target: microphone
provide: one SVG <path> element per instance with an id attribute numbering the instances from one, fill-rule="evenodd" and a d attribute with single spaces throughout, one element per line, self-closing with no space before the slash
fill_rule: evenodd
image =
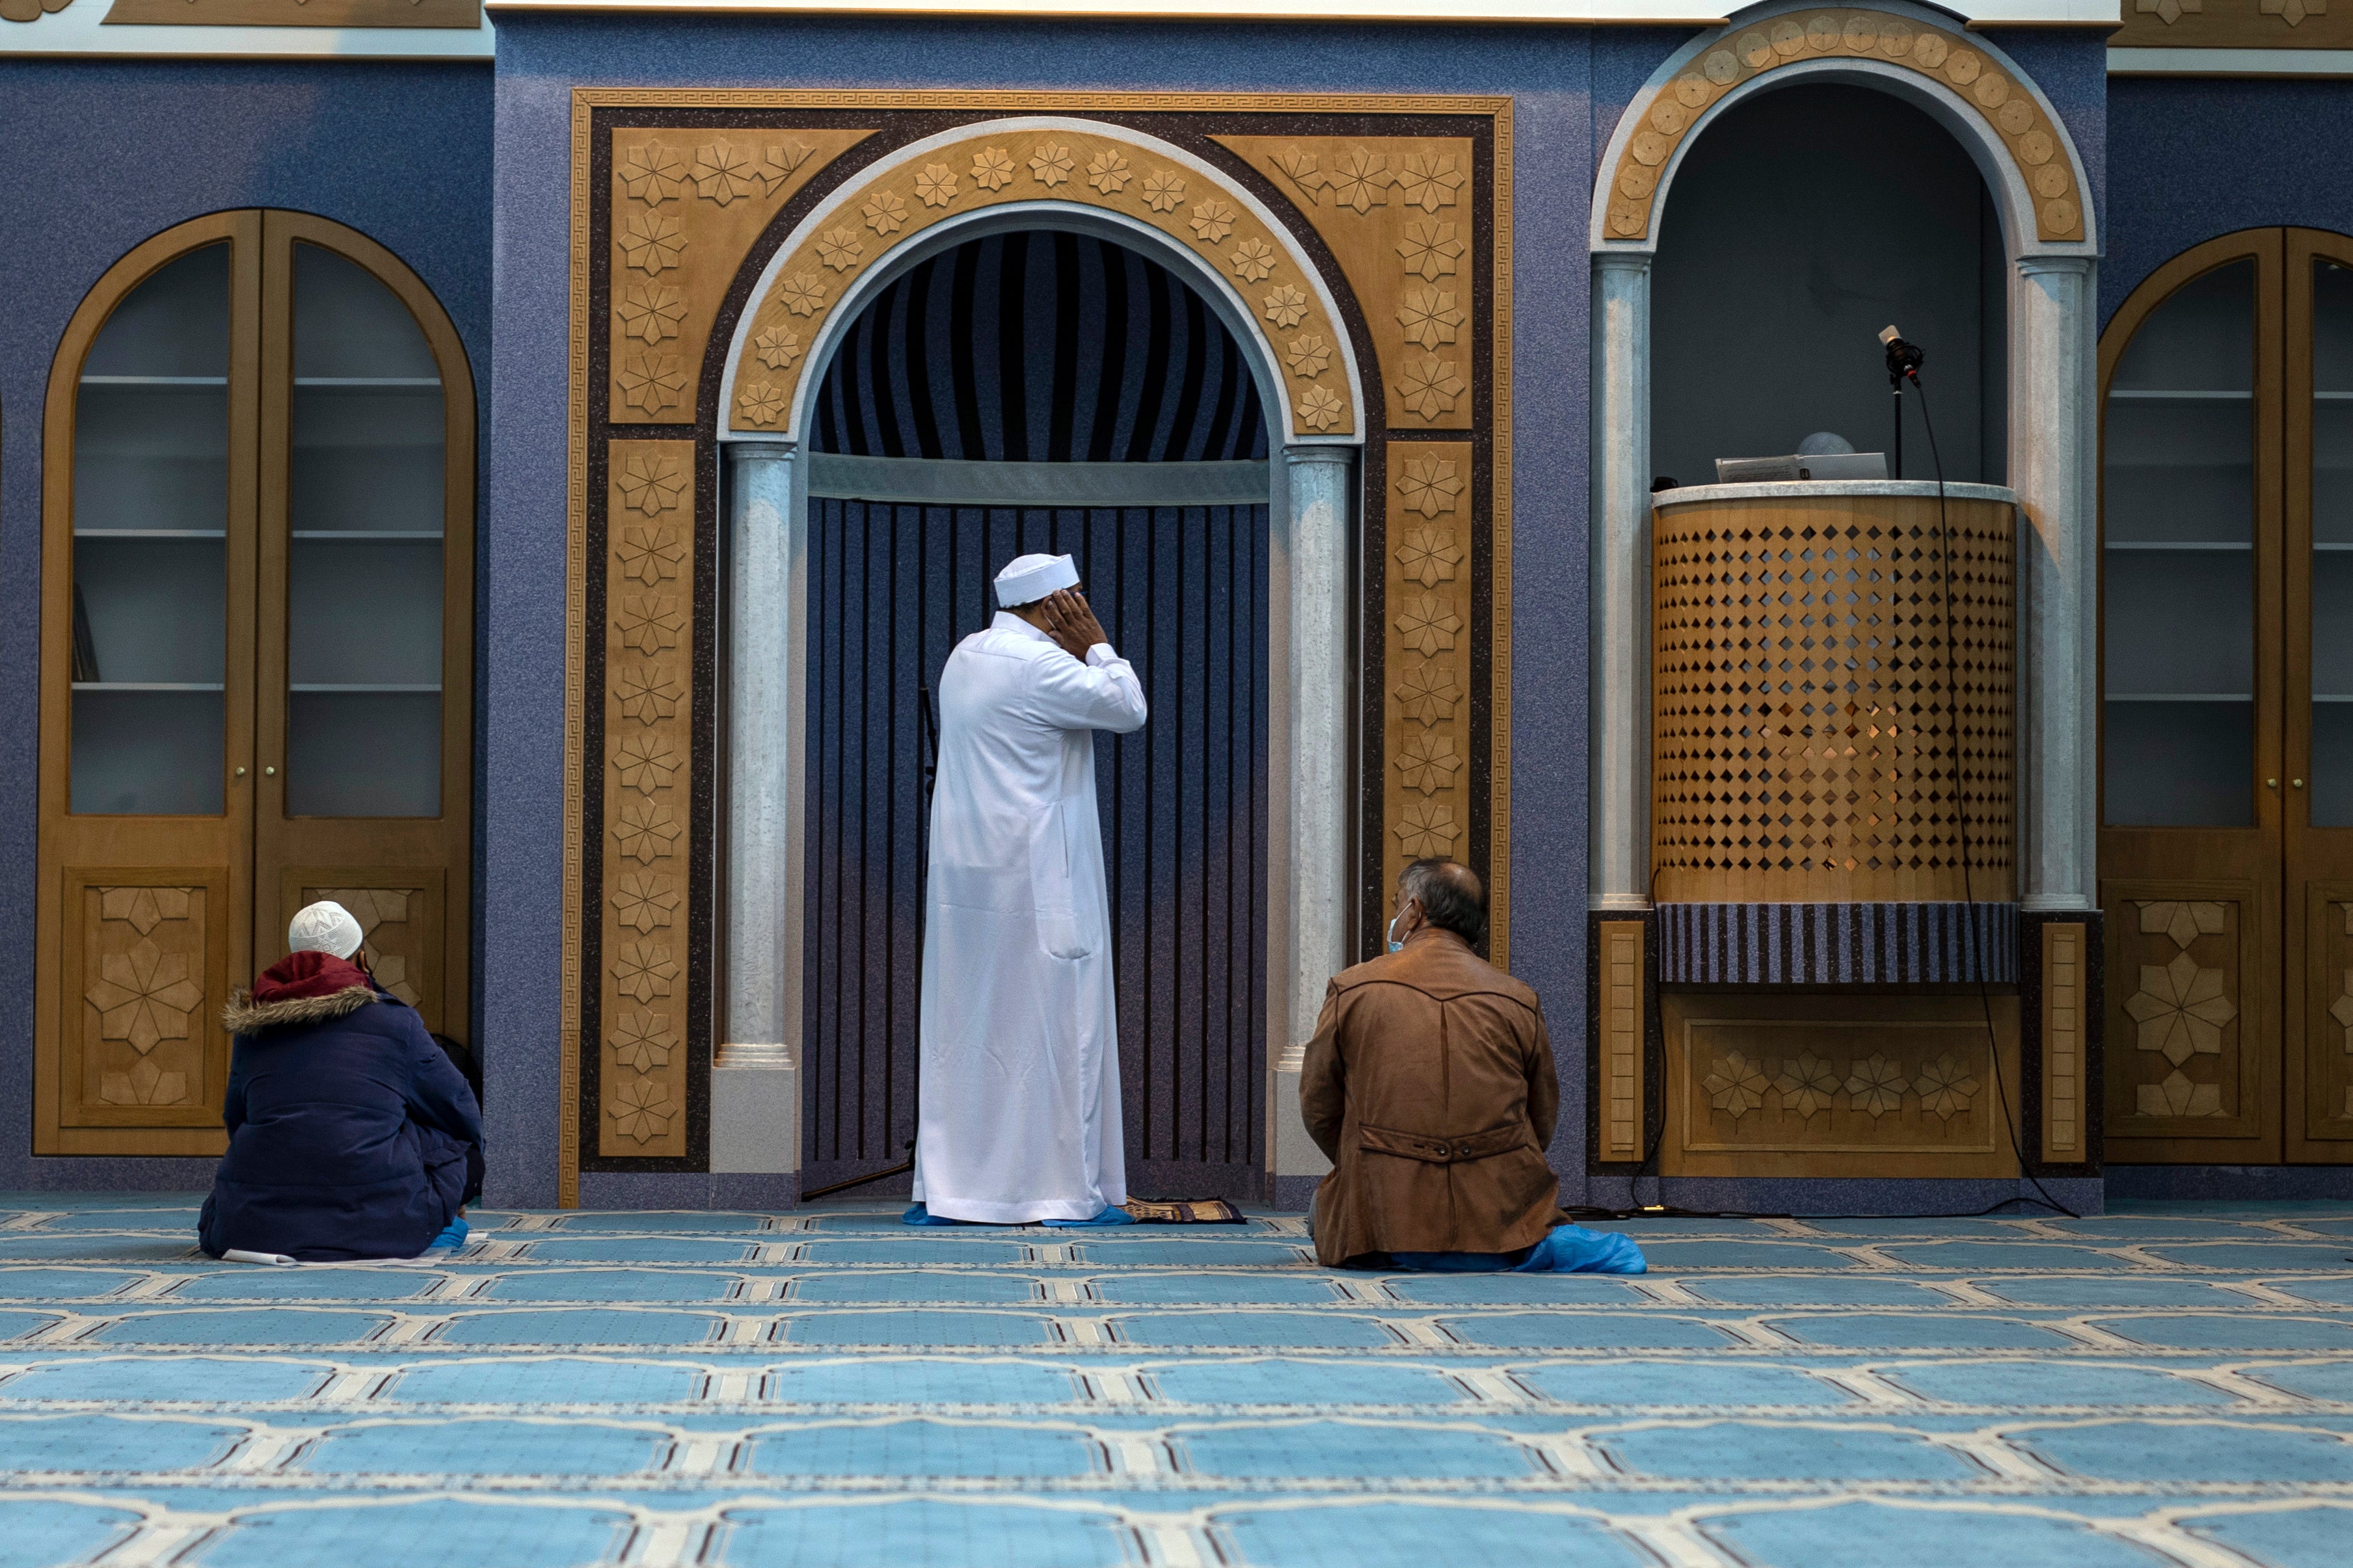
<path id="1" fill-rule="evenodd" d="M 1896 326 L 1890 324 L 1878 334 L 1879 340 L 1885 347 L 1885 363 L 1893 384 L 1899 384 L 1907 378 L 1917 382 L 1917 374 L 1924 362 L 1925 356 L 1921 349 L 1900 336 Z"/>

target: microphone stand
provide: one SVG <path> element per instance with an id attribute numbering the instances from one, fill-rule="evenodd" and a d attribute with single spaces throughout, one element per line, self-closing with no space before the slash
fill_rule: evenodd
<path id="1" fill-rule="evenodd" d="M 1891 384 L 1894 416 L 1894 431 L 1891 455 L 1893 479 L 1901 479 L 1903 476 L 1903 401 L 1905 384 L 1907 379 L 1917 384 L 1917 374 L 1924 362 L 1924 353 L 1917 346 L 1901 338 L 1892 324 L 1878 336 L 1885 349 L 1885 363 Z"/>

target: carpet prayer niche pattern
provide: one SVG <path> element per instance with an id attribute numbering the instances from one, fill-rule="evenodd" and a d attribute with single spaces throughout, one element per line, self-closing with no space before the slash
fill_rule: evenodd
<path id="1" fill-rule="evenodd" d="M 877 1568 L 1090 1568 L 1118 1563 L 1324 1568 L 1606 1564 L 1675 1568 L 2322 1567 L 2353 1560 L 2353 1205 L 2142 1209 L 2090 1220 L 1662 1222 L 1632 1226 L 1654 1268 L 1646 1278 L 1342 1274 L 1314 1267 L 1301 1218 L 1257 1214 L 1248 1228 L 907 1230 L 879 1203 L 762 1215 L 483 1213 L 462 1257 L 432 1266 L 216 1266 L 194 1252 L 188 1200 L 37 1196 L 0 1205 L 0 1564 L 566 1568 L 575 1564 L 850 1565 Z"/>

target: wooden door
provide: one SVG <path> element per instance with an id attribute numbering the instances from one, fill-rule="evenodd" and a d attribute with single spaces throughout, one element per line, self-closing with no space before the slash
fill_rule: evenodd
<path id="1" fill-rule="evenodd" d="M 2128 299 L 2102 340 L 2102 822 L 2099 859 L 2107 934 L 2106 1155 L 2111 1162 L 2270 1163 L 2282 1157 L 2280 1018 L 2277 1005 L 2282 835 L 2281 464 L 2282 236 L 2276 229 L 2224 237 L 2177 257 Z"/>
<path id="2" fill-rule="evenodd" d="M 469 933 L 473 393 L 461 345 L 427 290 L 395 257 L 349 229 L 304 215 L 270 212 L 264 224 L 256 725 L 254 944 L 258 953 L 282 952 L 287 921 L 305 903 L 332 898 L 360 921 L 367 961 L 381 984 L 417 1008 L 429 1028 L 465 1033 Z"/>
<path id="3" fill-rule="evenodd" d="M 42 1154 L 200 1154 L 218 1152 L 228 1045 L 216 1022 L 230 985 L 250 976 L 254 567 L 261 274 L 257 213 L 215 215 L 155 237 L 110 268 L 69 324 L 53 369 L 45 422 L 43 582 L 34 1152 Z"/>
<path id="4" fill-rule="evenodd" d="M 323 219 L 247 210 L 184 223 L 142 245 L 100 279 L 69 325 L 52 369 L 45 422 L 34 1150 L 40 1154 L 187 1155 L 217 1152 L 230 1045 L 218 1018 L 231 990 L 284 952 L 287 916 L 312 897 L 336 896 L 362 920 L 381 980 L 418 1005 L 432 1027 L 460 1027 L 467 1007 L 472 464 L 472 387 L 455 333 L 419 281 L 382 248 Z M 305 802 L 306 757 L 340 767 L 347 801 L 322 811 Z M 358 680 L 303 669 L 322 650 L 379 668 L 405 658 L 416 667 Z M 430 712 L 406 731 L 364 711 L 371 697 L 404 697 Z M 302 721 L 306 684 L 367 688 L 322 693 L 342 728 Z M 327 536 L 305 560 L 311 521 Z M 360 300 L 339 317 L 318 300 Z M 377 793 L 351 808 L 350 786 Z"/>
<path id="5" fill-rule="evenodd" d="M 2108 917 L 2107 1156 L 2114 1162 L 2353 1163 L 2353 238 L 2303 229 L 2262 229 L 2222 237 L 2178 257 L 2130 297 L 2103 339 L 2103 900 Z M 2243 723 L 2218 720 L 2244 700 Z"/>
<path id="6" fill-rule="evenodd" d="M 2284 464 L 2285 500 L 2284 622 L 2285 718 L 2284 1025 L 2286 1158 L 2300 1163 L 2353 1163 L 2353 237 L 2291 228 L 2285 237 Z"/>

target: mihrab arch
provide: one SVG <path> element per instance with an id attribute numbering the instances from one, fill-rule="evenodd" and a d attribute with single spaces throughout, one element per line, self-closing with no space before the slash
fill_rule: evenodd
<path id="1" fill-rule="evenodd" d="M 1206 300 L 1250 363 L 1278 457 L 1270 474 L 1269 840 L 1266 1034 L 1273 1055 L 1271 1173 L 1303 1178 L 1321 1166 L 1283 1100 L 1327 974 L 1377 935 L 1382 885 L 1408 858 L 1449 852 L 1488 874 L 1496 953 L 1509 943 L 1511 105 L 1495 98 L 581 88 L 574 90 L 572 409 L 559 1196 L 598 1201 L 601 1182 L 740 1172 L 777 1178 L 755 1190 L 788 1203 L 797 1121 L 799 765 L 808 389 L 861 304 L 934 250 L 1009 228 L 1081 230 L 1151 258 Z"/>
<path id="2" fill-rule="evenodd" d="M 1271 209 L 1189 152 L 1115 126 L 1039 116 L 967 126 L 910 144 L 844 184 L 800 220 L 764 268 L 732 342 L 720 405 L 731 458 L 732 615 L 726 974 L 722 1067 L 778 1073 L 795 1085 L 745 1103 L 797 1103 L 803 994 L 806 689 L 807 464 L 813 388 L 867 300 L 923 258 L 976 237 L 1013 229 L 1059 229 L 1093 235 L 1159 260 L 1208 300 L 1250 360 L 1282 454 L 1271 485 L 1274 675 L 1269 686 L 1272 837 L 1267 895 L 1279 933 L 1268 952 L 1269 1037 L 1296 1043 L 1309 1037 L 1325 978 L 1347 961 L 1349 703 L 1356 679 L 1347 637 L 1352 459 L 1364 437 L 1362 374 L 1333 287 Z M 1293 1122 L 1281 1076 L 1273 1125 Z"/>

